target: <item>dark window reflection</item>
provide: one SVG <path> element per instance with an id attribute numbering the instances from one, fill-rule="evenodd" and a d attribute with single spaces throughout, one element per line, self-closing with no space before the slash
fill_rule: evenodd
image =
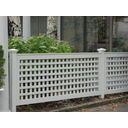
<path id="1" fill-rule="evenodd" d="M 122 17 L 118 16 L 120 17 L 113 17 L 113 51 L 124 51 L 124 52 L 128 51 L 128 16 L 120 16 Z"/>

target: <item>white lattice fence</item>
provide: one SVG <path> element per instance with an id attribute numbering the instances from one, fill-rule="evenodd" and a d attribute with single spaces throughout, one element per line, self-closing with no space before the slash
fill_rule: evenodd
<path id="1" fill-rule="evenodd" d="M 101 96 L 103 99 L 105 94 L 117 93 L 122 92 L 128 91 L 128 53 L 105 53 L 102 51 L 98 53 L 84 53 L 50 54 L 16 54 L 16 50 L 11 50 L 9 57 L 10 77 L 11 93 L 11 101 L 12 111 L 16 111 L 16 106 L 18 105 L 38 103 L 46 102 L 51 101 L 55 101 L 68 99 L 84 97 L 95 96 Z"/>
<path id="2" fill-rule="evenodd" d="M 107 73 L 106 80 L 106 94 L 115 93 L 121 92 L 125 92 L 128 91 L 128 53 L 106 53 L 106 75 Z"/>
<path id="3" fill-rule="evenodd" d="M 98 71 L 99 73 L 99 66 L 98 68 L 99 62 L 99 54 L 97 53 L 93 54 L 87 53 L 76 54 L 72 53 L 74 54 L 18 54 L 15 56 L 17 65 L 15 66 L 17 79 L 18 79 L 16 84 L 15 86 L 16 94 L 16 100 L 15 104 L 18 105 L 28 104 L 35 103 L 51 101 L 55 101 L 64 99 L 68 99 L 82 97 L 86 97 L 91 96 L 100 95 L 99 84 L 99 76 Z M 10 55 L 10 60 L 13 60 L 13 52 L 11 57 Z"/>

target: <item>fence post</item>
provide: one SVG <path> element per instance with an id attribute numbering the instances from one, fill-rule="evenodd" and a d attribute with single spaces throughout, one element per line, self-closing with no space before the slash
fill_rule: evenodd
<path id="1" fill-rule="evenodd" d="M 105 57 L 104 52 L 107 50 L 103 48 L 99 48 L 99 49 L 96 50 L 98 51 L 100 55 L 99 56 L 99 84 L 101 96 L 102 99 L 104 99 L 105 91 L 106 75 L 105 71 L 106 69 L 106 68 L 105 64 L 106 66 L 105 61 Z"/>
<path id="2" fill-rule="evenodd" d="M 16 96 L 17 92 L 17 88 L 16 90 L 17 86 L 16 88 L 17 84 L 17 75 L 18 77 L 17 70 L 18 70 L 17 67 L 17 62 L 18 64 L 17 59 L 17 53 L 16 55 L 17 51 L 16 49 L 10 49 L 9 52 L 9 82 L 10 90 L 9 88 L 10 94 L 10 108 L 12 112 L 16 112 L 16 100 L 17 94 Z"/>

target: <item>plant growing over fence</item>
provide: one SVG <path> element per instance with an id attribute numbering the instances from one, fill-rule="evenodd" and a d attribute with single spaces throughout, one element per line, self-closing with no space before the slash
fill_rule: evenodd
<path id="1" fill-rule="evenodd" d="M 3 59 L 4 53 L 4 52 L 1 45 L 0 46 L 0 88 L 3 86 L 4 82 L 3 77 L 4 79 L 5 74 L 4 73 L 4 66 L 3 68 L 5 61 L 4 57 Z"/>
<path id="2" fill-rule="evenodd" d="M 9 40 L 9 48 L 14 48 L 18 50 L 18 53 L 61 53 L 72 52 L 73 50 L 73 49 L 68 42 L 64 41 L 60 41 L 53 38 L 47 35 L 41 35 L 37 36 L 33 36 L 27 39 L 28 40 L 23 40 L 22 38 L 16 37 L 11 37 Z"/>

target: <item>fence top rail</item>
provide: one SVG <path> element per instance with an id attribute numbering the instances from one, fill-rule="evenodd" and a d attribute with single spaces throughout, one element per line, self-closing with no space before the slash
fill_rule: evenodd
<path id="1" fill-rule="evenodd" d="M 60 59 L 59 58 L 63 59 L 63 58 L 67 59 L 65 58 L 94 58 L 92 57 L 97 58 L 99 57 L 99 53 L 39 53 L 41 54 L 37 53 L 33 53 L 35 54 L 31 53 L 29 54 L 17 54 L 18 57 L 22 59 L 34 59 L 38 58 L 36 59 L 45 58 L 43 59 L 47 58 L 46 59 L 50 58 L 48 59 L 52 58 L 56 59 L 56 58 Z"/>
<path id="2" fill-rule="evenodd" d="M 17 53 L 18 55 L 27 56 L 39 55 L 43 56 L 41 55 L 90 55 L 91 53 L 91 55 L 95 54 L 93 55 L 97 54 L 98 55 L 100 53 L 96 52 L 80 52 L 76 53 Z"/>
<path id="3" fill-rule="evenodd" d="M 128 54 L 128 52 L 105 52 L 105 54 Z"/>
<path id="4" fill-rule="evenodd" d="M 103 55 L 105 55 L 105 57 L 128 57 L 128 52 L 107 52 Z"/>
<path id="5" fill-rule="evenodd" d="M 30 56 L 35 54 L 36 55 L 88 55 L 92 54 L 90 55 L 96 54 L 100 54 L 97 52 L 76 52 L 78 53 L 73 52 L 71 53 L 16 53 L 19 55 L 25 56 L 23 55 L 28 56 L 26 55 Z M 106 54 L 128 54 L 128 52 L 103 52 Z"/>
<path id="6" fill-rule="evenodd" d="M 18 58 L 23 59 L 43 59 L 41 58 L 46 59 L 59 59 L 74 58 L 99 58 L 100 56 L 100 54 L 95 52 L 96 53 L 35 53 L 21 54 L 18 53 L 17 56 Z M 128 52 L 105 52 L 104 55 L 104 57 L 117 57 L 128 56 Z"/>

